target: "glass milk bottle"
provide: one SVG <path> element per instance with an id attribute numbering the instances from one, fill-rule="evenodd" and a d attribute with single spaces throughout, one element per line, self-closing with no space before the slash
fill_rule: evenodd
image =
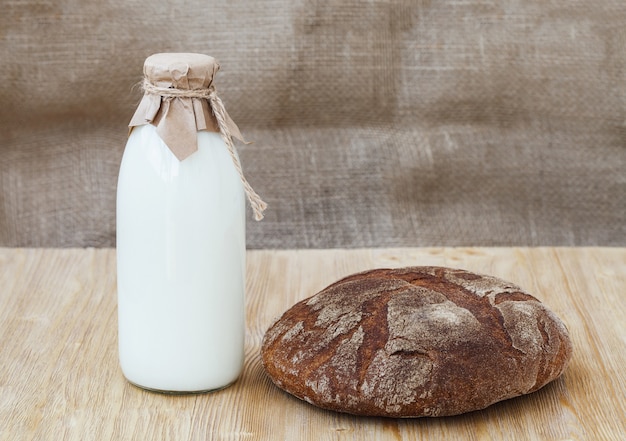
<path id="1" fill-rule="evenodd" d="M 245 323 L 244 300 L 245 276 L 245 195 L 250 199 L 257 221 L 261 218 L 265 205 L 247 183 L 230 136 L 242 137 L 216 94 L 213 79 L 220 65 L 212 57 L 198 54 L 155 54 L 146 59 L 144 66 L 144 95 L 130 123 L 130 132 L 120 168 L 117 192 L 117 250 L 119 355 L 122 371 L 130 382 L 145 389 L 177 393 L 203 392 L 226 387 L 238 378 L 243 368 Z"/>

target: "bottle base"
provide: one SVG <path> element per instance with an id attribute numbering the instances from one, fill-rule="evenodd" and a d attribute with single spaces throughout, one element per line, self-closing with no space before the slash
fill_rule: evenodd
<path id="1" fill-rule="evenodd" d="M 126 380 L 127 382 L 136 387 L 145 391 L 167 395 L 191 395 L 206 394 L 220 391 L 229 387 L 238 381 L 237 379 L 223 386 L 212 388 L 203 389 L 186 391 L 181 391 L 161 389 L 150 387 L 143 386 L 127 379 Z"/>

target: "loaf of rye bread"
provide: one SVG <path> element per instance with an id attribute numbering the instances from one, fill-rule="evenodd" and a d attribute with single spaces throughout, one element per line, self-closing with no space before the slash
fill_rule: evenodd
<path id="1" fill-rule="evenodd" d="M 482 409 L 496 402 L 536 391 L 563 373 L 571 356 L 572 348 L 567 329 L 558 317 L 535 298 L 517 286 L 494 277 L 444 267 L 412 267 L 400 269 L 378 269 L 349 276 L 331 285 L 317 294 L 296 304 L 282 315 L 266 332 L 261 349 L 263 365 L 268 375 L 279 388 L 318 407 L 359 415 L 398 417 L 447 416 Z"/>

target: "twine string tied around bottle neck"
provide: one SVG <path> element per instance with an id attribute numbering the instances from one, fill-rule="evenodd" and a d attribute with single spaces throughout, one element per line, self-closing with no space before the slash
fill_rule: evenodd
<path id="1" fill-rule="evenodd" d="M 167 99 L 180 98 L 189 98 L 206 99 L 217 122 L 219 131 L 222 138 L 226 145 L 236 170 L 240 177 L 245 192 L 253 210 L 255 220 L 259 221 L 264 217 L 263 213 L 268 206 L 254 190 L 245 177 L 232 139 L 232 135 L 227 123 L 228 119 L 228 115 L 222 101 L 217 94 L 214 84 L 207 88 L 193 89 L 181 89 L 169 87 L 160 87 L 154 85 L 145 78 L 142 86 L 145 94 L 160 96 Z"/>

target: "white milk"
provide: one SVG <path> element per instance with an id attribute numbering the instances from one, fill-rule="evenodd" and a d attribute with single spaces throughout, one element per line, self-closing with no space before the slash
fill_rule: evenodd
<path id="1" fill-rule="evenodd" d="M 120 170 L 117 194 L 117 240 L 119 355 L 123 373 L 130 382 L 147 389 L 176 392 L 197 392 L 222 388 L 235 381 L 242 371 L 244 355 L 245 207 L 245 196 L 242 184 L 225 144 L 218 133 L 198 131 L 198 151 L 182 161 L 177 159 L 157 134 L 154 126 L 148 124 L 134 128 L 128 140 Z"/>

